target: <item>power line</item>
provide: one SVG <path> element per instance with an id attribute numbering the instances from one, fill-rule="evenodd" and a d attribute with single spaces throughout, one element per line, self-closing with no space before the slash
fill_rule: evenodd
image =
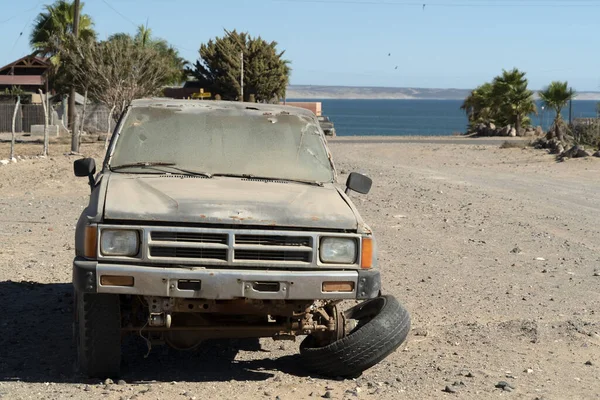
<path id="1" fill-rule="evenodd" d="M 396 6 L 423 7 L 424 4 L 428 7 L 521 7 L 554 7 L 561 8 L 584 7 L 600 7 L 600 2 L 589 0 L 575 0 L 579 2 L 574 4 L 563 0 L 559 0 L 555 1 L 551 0 L 529 0 L 519 1 L 515 0 L 511 2 L 503 1 L 490 3 L 468 2 L 464 0 L 461 2 L 434 3 L 428 2 L 398 2 L 384 1 L 362 0 L 272 0 L 275 2 L 295 3 L 329 4 L 367 5 L 384 6 Z"/>
<path id="2" fill-rule="evenodd" d="M 31 8 L 18 13 L 4 20 L 0 21 L 0 24 L 2 24 L 6 23 L 19 16 L 28 12 L 35 10 L 39 5 L 42 1 L 43 0 L 41 0 L 37 2 L 35 6 Z"/>
<path id="3" fill-rule="evenodd" d="M 34 15 L 27 21 L 19 33 L 19 34 L 13 45 L 9 54 L 10 54 L 11 57 L 17 44 L 22 36 L 25 29 L 30 23 L 34 17 L 36 15 Z M 37 3 L 34 7 L 26 11 L 28 12 L 36 9 L 42 1 L 43 0 L 41 0 L 37 2 Z"/>
<path id="4" fill-rule="evenodd" d="M 109 3 L 105 0 L 102 0 L 109 8 L 131 24 L 135 27 L 138 28 L 140 24 L 136 23 L 119 11 Z M 190 51 L 194 51 L 180 46 L 178 46 L 169 42 L 170 45 L 175 48 L 179 50 Z M 147 28 L 147 23 L 146 26 Z"/>
<path id="5" fill-rule="evenodd" d="M 139 25 L 140 24 L 136 23 L 120 12 L 109 3 L 106 0 L 102 0 L 103 2 L 104 3 L 116 13 L 124 19 L 130 23 L 137 28 Z"/>

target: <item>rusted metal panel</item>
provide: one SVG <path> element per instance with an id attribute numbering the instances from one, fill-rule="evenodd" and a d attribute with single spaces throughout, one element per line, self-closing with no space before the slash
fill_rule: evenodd
<path id="1" fill-rule="evenodd" d="M 356 288 L 358 277 L 358 271 L 317 270 L 309 271 L 272 271 L 243 269 L 237 270 L 196 268 L 196 269 L 172 267 L 168 268 L 148 267 L 126 264 L 98 264 L 97 269 L 98 276 L 107 275 L 119 275 L 132 276 L 134 280 L 134 287 L 112 286 L 103 286 L 98 278 L 97 289 L 98 293 L 133 294 L 152 296 L 184 298 L 219 299 L 229 300 L 238 298 L 280 300 L 348 299 L 355 299 L 357 295 L 356 291 L 348 292 L 322 292 L 323 282 L 334 280 L 352 282 Z M 253 282 L 280 282 L 279 290 L 275 292 L 262 292 L 254 289 Z M 200 291 L 182 290 L 178 287 L 178 280 L 198 280 L 202 282 L 202 287 Z"/>
<path id="2" fill-rule="evenodd" d="M 279 103 L 285 105 L 310 110 L 313 114 L 317 116 L 321 116 L 322 114 L 322 103 L 320 102 L 287 102 L 283 103 Z"/>
<path id="3" fill-rule="evenodd" d="M 110 220 L 134 220 L 212 224 L 300 227 L 322 229 L 357 230 L 357 219 L 355 214 L 332 184 L 327 184 L 322 187 L 293 183 L 261 182 L 223 177 L 203 178 L 123 174 L 111 173 L 105 203 L 104 218 Z"/>

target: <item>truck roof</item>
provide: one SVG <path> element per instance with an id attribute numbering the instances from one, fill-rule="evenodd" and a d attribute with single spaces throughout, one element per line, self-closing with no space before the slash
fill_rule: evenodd
<path id="1" fill-rule="evenodd" d="M 173 107 L 198 108 L 198 110 L 217 109 L 225 109 L 245 111 L 260 111 L 264 113 L 272 113 L 274 114 L 287 113 L 295 115 L 316 116 L 309 110 L 298 107 L 283 105 L 260 103 L 254 103 L 230 101 L 198 100 L 191 100 L 164 98 L 149 98 L 143 99 L 132 100 L 131 107 L 141 107 L 156 106 Z"/>

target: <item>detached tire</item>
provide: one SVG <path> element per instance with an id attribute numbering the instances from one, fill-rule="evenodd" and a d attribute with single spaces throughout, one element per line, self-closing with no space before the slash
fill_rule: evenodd
<path id="1" fill-rule="evenodd" d="M 100 294 L 76 293 L 76 314 L 75 329 L 78 363 L 80 371 L 90 377 L 99 378 L 118 377 L 120 373 L 121 355 L 121 322 L 119 296 L 111 294 Z"/>
<path id="2" fill-rule="evenodd" d="M 317 347 L 317 340 L 311 335 L 307 336 L 300 346 L 300 351 L 302 362 L 307 369 L 323 376 L 334 377 L 358 377 L 362 372 L 378 363 L 398 348 L 405 340 L 410 329 L 410 317 L 407 311 L 393 296 L 385 295 L 366 301 L 351 308 L 344 313 L 347 319 L 354 319 L 359 321 L 358 326 L 349 334 L 341 339 L 322 347 Z"/>

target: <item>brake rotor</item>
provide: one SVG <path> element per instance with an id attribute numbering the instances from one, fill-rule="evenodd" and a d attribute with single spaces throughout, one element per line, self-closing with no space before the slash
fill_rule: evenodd
<path id="1" fill-rule="evenodd" d="M 346 318 L 344 314 L 336 304 L 330 311 L 330 316 L 334 318 L 334 322 L 333 341 L 339 340 L 346 336 L 348 332 L 346 328 Z"/>

